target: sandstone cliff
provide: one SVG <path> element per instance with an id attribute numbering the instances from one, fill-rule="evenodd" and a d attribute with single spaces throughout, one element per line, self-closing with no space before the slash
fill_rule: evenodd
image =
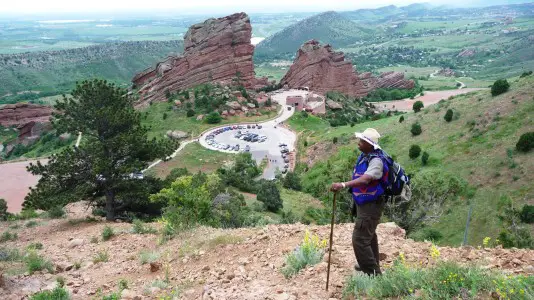
<path id="1" fill-rule="evenodd" d="M 251 43 L 251 28 L 249 16 L 244 13 L 237 13 L 229 16 L 217 19 L 209 19 L 202 23 L 191 26 L 184 38 L 184 53 L 179 56 L 171 56 L 159 63 L 154 68 L 150 68 L 136 75 L 132 81 L 139 88 L 139 93 L 143 102 L 163 99 L 167 91 L 172 92 L 208 82 L 229 82 L 237 76 L 245 87 L 252 88 L 257 84 L 254 75 L 254 68 L 252 58 L 254 47 Z"/>
<path id="2" fill-rule="evenodd" d="M 0 106 L 0 125 L 5 127 L 10 126 L 17 126 L 24 125 L 30 122 L 48 123 L 51 116 L 53 110 L 52 107 L 41 105 L 26 103 L 18 103 L 16 104 L 9 104 Z"/>
<path id="3" fill-rule="evenodd" d="M 311 40 L 302 45 L 297 54 L 295 61 L 281 81 L 281 84 L 287 85 L 292 88 L 303 87 L 307 87 L 311 90 L 321 93 L 325 93 L 329 91 L 337 91 L 351 96 L 360 97 L 364 96 L 372 90 L 379 88 L 413 88 L 415 83 L 411 80 L 405 80 L 403 73 L 393 72 L 387 72 L 382 74 L 378 77 L 374 77 L 369 73 L 364 73 L 360 75 L 354 70 L 351 62 L 345 59 L 343 52 L 335 52 L 330 45 L 321 45 L 317 40 Z"/>

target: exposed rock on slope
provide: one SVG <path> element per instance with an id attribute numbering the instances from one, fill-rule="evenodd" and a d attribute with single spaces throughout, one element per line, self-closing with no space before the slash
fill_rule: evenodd
<path id="1" fill-rule="evenodd" d="M 9 104 L 0 106 L 0 125 L 5 126 L 18 126 L 26 124 L 33 121 L 41 123 L 45 123 L 49 122 L 53 109 L 48 106 L 26 103 L 19 103 L 15 104 Z"/>
<path id="2" fill-rule="evenodd" d="M 171 56 L 159 63 L 154 68 L 150 68 L 136 75 L 132 80 L 135 85 L 140 88 L 139 92 L 143 101 L 161 100 L 167 91 L 171 92 L 208 82 L 230 81 L 238 75 L 243 85 L 248 88 L 254 87 L 255 83 L 253 64 L 252 58 L 254 47 L 251 43 L 251 28 L 249 16 L 244 13 L 238 13 L 223 18 L 215 19 L 209 19 L 202 23 L 191 26 L 184 39 L 184 53 L 178 57 Z"/>
<path id="3" fill-rule="evenodd" d="M 414 80 L 405 80 L 403 73 L 393 72 L 387 72 L 382 74 L 378 77 L 374 77 L 369 73 L 364 73 L 360 75 L 354 70 L 350 61 L 346 60 L 343 52 L 335 52 L 330 45 L 321 45 L 317 40 L 311 40 L 302 45 L 293 64 L 287 73 L 281 81 L 281 83 L 293 88 L 302 87 L 307 87 L 311 90 L 323 93 L 330 91 L 337 91 L 351 96 L 360 97 L 364 96 L 372 90 L 379 88 L 414 88 Z"/>

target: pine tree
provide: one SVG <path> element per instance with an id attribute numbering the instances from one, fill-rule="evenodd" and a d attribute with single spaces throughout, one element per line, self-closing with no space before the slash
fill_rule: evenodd
<path id="1" fill-rule="evenodd" d="M 116 211 L 136 200 L 132 195 L 145 189 L 144 183 L 147 179 L 136 179 L 131 175 L 143 169 L 156 158 L 163 158 L 171 153 L 175 144 L 169 140 L 158 141 L 147 139 L 148 128 L 141 125 L 140 113 L 133 109 L 133 100 L 125 90 L 105 81 L 96 79 L 77 84 L 70 97 L 65 97 L 56 103 L 55 108 L 57 112 L 53 114 L 52 124 L 59 134 L 67 132 L 83 134 L 83 141 L 78 148 L 70 147 L 59 153 L 52 156 L 47 165 L 40 162 L 30 164 L 28 170 L 34 175 L 42 176 L 37 185 L 25 198 L 24 207 L 47 210 L 52 207 L 61 206 L 83 199 L 94 200 L 104 196 L 105 200 L 106 220 L 114 220 Z"/>

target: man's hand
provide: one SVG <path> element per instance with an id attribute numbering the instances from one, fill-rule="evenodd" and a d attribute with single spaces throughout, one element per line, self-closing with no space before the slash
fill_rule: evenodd
<path id="1" fill-rule="evenodd" d="M 330 190 L 334 192 L 336 192 L 342 189 L 343 187 L 342 183 L 332 183 Z"/>

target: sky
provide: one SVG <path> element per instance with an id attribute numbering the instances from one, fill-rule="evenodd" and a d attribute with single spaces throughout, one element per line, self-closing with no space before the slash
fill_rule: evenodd
<path id="1" fill-rule="evenodd" d="M 155 11 L 166 12 L 176 11 L 185 14 L 216 13 L 227 13 L 241 11 L 249 13 L 274 12 L 316 12 L 330 10 L 342 11 L 363 8 L 375 8 L 388 5 L 404 6 L 419 1 L 413 0 L 335 0 L 331 1 L 319 0 L 269 0 L 263 1 L 241 0 L 158 0 L 154 1 L 138 0 L 94 0 L 84 1 L 62 0 L 1 0 L 0 14 L 39 14 L 86 13 L 145 12 Z M 530 1 L 512 0 L 508 1 L 490 0 L 428 0 L 418 2 L 425 2 L 437 5 L 470 6 L 479 6 L 485 2 L 513 3 Z"/>

